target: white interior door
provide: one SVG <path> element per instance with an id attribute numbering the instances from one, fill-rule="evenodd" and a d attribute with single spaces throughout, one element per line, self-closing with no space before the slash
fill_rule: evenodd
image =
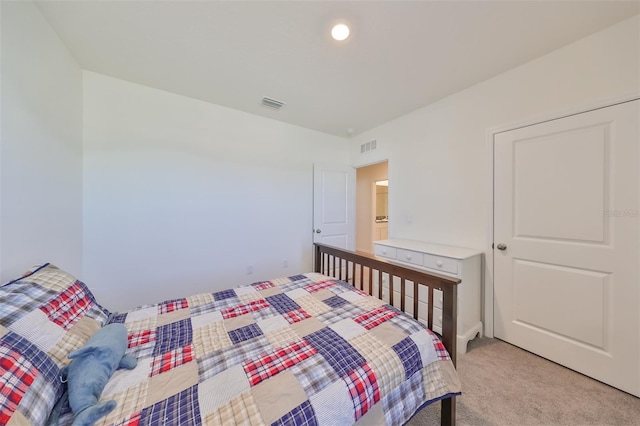
<path id="1" fill-rule="evenodd" d="M 494 314 L 495 336 L 499 338 L 640 397 L 640 340 L 639 207 L 639 142 L 640 100 L 621 104 L 498 134 L 494 138 L 495 149 L 494 218 Z"/>
<path id="2" fill-rule="evenodd" d="M 355 169 L 347 166 L 334 166 L 314 165 L 313 225 L 313 241 L 351 250 L 355 250 Z"/>

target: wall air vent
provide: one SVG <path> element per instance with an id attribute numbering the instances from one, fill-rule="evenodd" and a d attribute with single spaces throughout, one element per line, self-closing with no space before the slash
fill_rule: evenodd
<path id="1" fill-rule="evenodd" d="M 266 107 L 278 110 L 285 104 L 284 102 L 280 101 L 267 97 L 263 97 L 261 104 Z"/>
<path id="2" fill-rule="evenodd" d="M 372 140 L 372 141 L 361 144 L 361 153 L 363 153 L 374 150 L 377 148 L 377 140 Z"/>

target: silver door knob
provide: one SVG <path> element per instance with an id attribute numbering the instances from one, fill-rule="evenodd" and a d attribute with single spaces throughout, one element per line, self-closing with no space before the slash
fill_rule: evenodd
<path id="1" fill-rule="evenodd" d="M 501 243 L 497 245 L 497 249 L 503 251 L 507 249 L 507 248 L 506 244 Z"/>
<path id="2" fill-rule="evenodd" d="M 321 234 L 321 229 L 316 229 L 315 232 L 319 234 L 320 232 Z"/>

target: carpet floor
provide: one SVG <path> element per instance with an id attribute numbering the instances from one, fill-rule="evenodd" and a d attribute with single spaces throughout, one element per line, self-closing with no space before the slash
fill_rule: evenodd
<path id="1" fill-rule="evenodd" d="M 469 343 L 467 353 L 458 356 L 458 370 L 463 389 L 463 395 L 457 398 L 457 425 L 537 425 L 640 425 L 640 398 L 633 396 L 497 339 L 478 338 Z M 420 411 L 408 422 L 407 426 L 440 425 L 440 403 L 436 403 Z"/>

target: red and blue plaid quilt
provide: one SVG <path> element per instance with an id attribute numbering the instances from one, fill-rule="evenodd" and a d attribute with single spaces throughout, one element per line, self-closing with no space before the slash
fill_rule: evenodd
<path id="1" fill-rule="evenodd" d="M 437 336 L 409 316 L 345 283 L 319 274 L 311 273 L 146 306 L 115 316 L 111 321 L 123 323 L 129 331 L 129 352 L 139 359 L 135 370 L 118 370 L 104 389 L 102 400 L 116 399 L 117 408 L 97 423 L 105 425 L 346 425 L 361 421 L 365 424 L 404 424 L 424 403 L 460 393 L 460 385 L 452 363 Z M 31 370 L 28 364 L 17 361 L 11 371 L 17 380 L 29 380 Z M 68 412 L 61 420 L 70 424 L 72 417 Z"/>

